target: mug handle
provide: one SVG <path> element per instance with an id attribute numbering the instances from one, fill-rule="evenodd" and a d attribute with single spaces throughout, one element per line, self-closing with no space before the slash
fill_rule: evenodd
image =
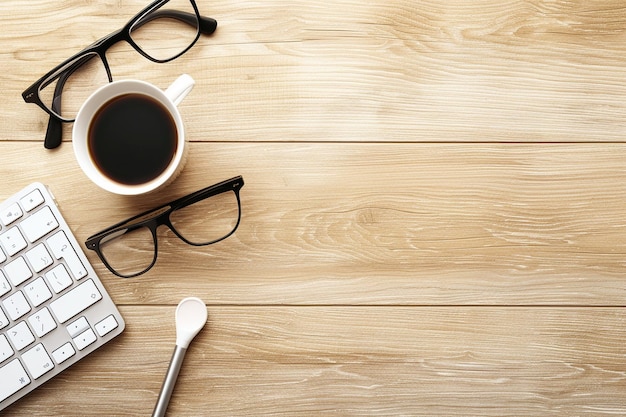
<path id="1" fill-rule="evenodd" d="M 193 88 L 195 84 L 194 79 L 190 75 L 186 74 L 182 74 L 164 91 L 165 95 L 177 106 L 187 95 Z"/>

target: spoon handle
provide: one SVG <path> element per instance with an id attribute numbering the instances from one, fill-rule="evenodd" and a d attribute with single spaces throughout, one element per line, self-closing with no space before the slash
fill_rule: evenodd
<path id="1" fill-rule="evenodd" d="M 165 379 L 162 386 L 157 403 L 153 412 L 152 417 L 163 417 L 165 414 L 182 364 L 186 353 L 186 348 L 177 345 L 175 349 L 168 368 Z"/>

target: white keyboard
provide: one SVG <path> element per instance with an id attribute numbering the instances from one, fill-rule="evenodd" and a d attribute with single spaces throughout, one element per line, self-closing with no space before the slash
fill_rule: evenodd
<path id="1" fill-rule="evenodd" d="M 123 331 L 125 323 L 87 259 L 57 207 L 54 199 L 45 186 L 39 183 L 33 183 L 0 204 L 0 411 L 8 406 L 112 339 Z"/>

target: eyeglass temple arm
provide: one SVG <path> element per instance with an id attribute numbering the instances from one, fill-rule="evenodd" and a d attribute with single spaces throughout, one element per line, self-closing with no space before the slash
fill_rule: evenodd
<path id="1" fill-rule="evenodd" d="M 53 149 L 59 146 L 62 142 L 62 121 L 54 116 L 50 115 L 49 121 L 43 146 L 47 149 Z M 61 74 L 55 87 L 54 98 L 52 105 L 52 111 L 58 111 L 61 105 L 61 94 L 65 84 L 73 72 L 87 61 L 94 57 L 88 57 L 77 61 L 74 64 Z M 174 18 L 194 26 L 196 20 L 196 16 L 190 13 L 173 10 L 161 10 L 152 13 L 145 19 L 138 22 L 138 27 L 142 26 L 150 21 L 164 16 Z M 214 33 L 217 27 L 217 21 L 211 17 L 200 16 L 199 23 L 200 32 L 206 35 Z"/>
<path id="2" fill-rule="evenodd" d="M 52 149 L 56 148 L 60 146 L 62 142 L 62 128 L 63 122 L 53 116 L 50 116 L 48 124 L 44 141 L 44 147 L 47 149 Z"/>
<path id="3" fill-rule="evenodd" d="M 130 227 L 139 219 L 152 219 L 159 216 L 173 208 L 179 209 L 193 203 L 201 200 L 213 194 L 218 194 L 225 191 L 232 190 L 236 192 L 238 197 L 238 192 L 244 184 L 243 177 L 240 175 L 202 189 L 153 209 L 149 210 L 117 223 L 87 238 L 84 244 L 90 249 L 95 248 L 98 240 L 103 236 L 106 236 L 110 231 L 126 225 Z"/>
<path id="4" fill-rule="evenodd" d="M 215 31 L 217 27 L 217 22 L 215 19 L 207 17 L 201 16 L 200 17 L 200 31 L 204 34 L 209 35 L 215 32 Z"/>
<path id="5" fill-rule="evenodd" d="M 140 27 L 155 19 L 163 17 L 168 17 L 177 19 L 190 25 L 195 27 L 196 15 L 191 13 L 174 10 L 160 10 L 150 14 L 143 19 L 137 22 L 136 27 Z M 75 62 L 64 71 L 60 76 L 55 89 L 55 98 L 59 97 L 65 83 L 71 74 L 78 68 L 94 57 L 87 56 Z M 211 34 L 217 29 L 217 20 L 208 17 L 200 16 L 199 25 L 200 32 L 207 35 Z M 113 33 L 103 38 L 98 40 L 91 45 L 87 49 L 104 42 L 118 34 Z"/>
<path id="6" fill-rule="evenodd" d="M 45 137 L 44 142 L 44 147 L 47 149 L 53 149 L 59 147 L 62 142 L 62 121 L 54 116 L 50 115 Z M 54 98 L 52 104 L 52 110 L 57 113 L 61 105 L 61 93 L 66 80 L 68 76 L 61 76 L 56 86 L 54 93 Z"/>
<path id="7" fill-rule="evenodd" d="M 77 61 L 77 63 L 61 74 L 56 84 L 52 104 L 52 110 L 56 112 L 60 111 L 62 93 L 64 86 L 68 79 L 74 71 L 86 62 L 93 58 L 92 56 L 87 57 L 87 56 Z M 62 141 L 62 121 L 54 116 L 50 115 L 44 142 L 44 147 L 47 149 L 54 149 L 61 145 Z"/>
<path id="8" fill-rule="evenodd" d="M 201 190 L 195 192 L 171 202 L 169 205 L 178 209 L 197 202 L 213 195 L 232 190 L 238 195 L 239 191 L 244 184 L 243 177 L 240 175 L 213 185 Z"/>
<path id="9" fill-rule="evenodd" d="M 136 27 L 140 27 L 149 22 L 155 19 L 163 17 L 168 17 L 177 19 L 190 25 L 195 27 L 196 15 L 191 13 L 174 10 L 160 10 L 150 14 L 146 17 L 138 22 Z M 73 72 L 89 60 L 94 56 L 87 56 L 75 62 L 60 75 L 55 91 L 55 97 L 59 97 L 66 81 Z M 217 27 L 217 20 L 200 15 L 199 26 L 201 33 L 208 35 L 213 33 Z M 96 42 L 86 49 L 106 41 L 118 33 L 114 33 L 96 41 Z"/>
<path id="10" fill-rule="evenodd" d="M 90 250 L 96 247 L 98 241 L 108 236 L 111 231 L 124 226 L 127 226 L 121 234 L 125 233 L 128 230 L 132 230 L 138 227 L 138 223 L 142 223 L 148 220 L 152 221 L 153 219 L 158 217 L 171 209 L 170 202 L 156 208 L 148 210 L 132 217 L 119 222 L 86 238 L 85 244 Z"/>

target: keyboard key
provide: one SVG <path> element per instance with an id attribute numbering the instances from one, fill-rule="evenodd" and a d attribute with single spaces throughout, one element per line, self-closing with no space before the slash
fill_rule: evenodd
<path id="1" fill-rule="evenodd" d="M 71 357 L 76 353 L 71 343 L 69 341 L 51 353 L 57 365 L 62 363 Z"/>
<path id="2" fill-rule="evenodd" d="M 0 330 L 9 325 L 9 320 L 0 307 Z"/>
<path id="3" fill-rule="evenodd" d="M 0 367 L 0 381 L 3 381 L 0 385 L 0 401 L 4 400 L 29 384 L 31 381 L 22 365 L 18 359 L 15 359 L 3 367 Z"/>
<path id="4" fill-rule="evenodd" d="M 105 343 L 124 329 L 124 322 L 93 270 L 46 187 L 39 183 L 33 183 L 4 201 L 0 201 L 0 415 L 12 403 L 38 387 L 46 381 Z"/>
<path id="5" fill-rule="evenodd" d="M 0 269 L 0 296 L 2 296 L 10 292 L 11 288 L 11 287 L 6 277 L 2 271 Z"/>
<path id="6" fill-rule="evenodd" d="M 52 264 L 53 262 L 52 258 L 43 243 L 40 244 L 29 250 L 25 255 L 28 261 L 33 269 L 36 273 L 40 272 L 44 269 Z"/>
<path id="7" fill-rule="evenodd" d="M 63 264 L 59 264 L 45 274 L 45 276 L 56 295 L 73 284 L 73 281 Z"/>
<path id="8" fill-rule="evenodd" d="M 91 328 L 89 329 L 82 333 L 80 335 L 73 339 L 74 343 L 75 343 L 78 350 L 82 350 L 93 343 L 98 339 L 95 334 Z"/>
<path id="9" fill-rule="evenodd" d="M 118 323 L 113 315 L 110 315 L 95 325 L 95 329 L 100 337 L 104 337 L 104 336 L 118 327 Z"/>
<path id="10" fill-rule="evenodd" d="M 29 317 L 28 321 L 37 336 L 41 338 L 53 330 L 57 327 L 56 323 L 47 307 L 44 307 L 43 309 Z"/>
<path id="11" fill-rule="evenodd" d="M 38 307 L 46 301 L 52 298 L 52 294 L 45 283 L 43 278 L 39 276 L 39 278 L 27 284 L 23 289 L 28 299 L 34 307 Z"/>
<path id="12" fill-rule="evenodd" d="M 36 345 L 22 355 L 22 359 L 28 370 L 34 379 L 37 379 L 54 368 L 54 364 L 41 343 Z"/>
<path id="13" fill-rule="evenodd" d="M 77 320 L 71 323 L 67 326 L 67 328 L 69 335 L 73 338 L 77 336 L 86 330 L 90 327 L 85 317 L 82 317 Z"/>
<path id="14" fill-rule="evenodd" d="M 6 360 L 12 356 L 13 356 L 14 352 L 9 343 L 8 340 L 5 335 L 0 334 L 0 363 L 4 362 Z"/>
<path id="15" fill-rule="evenodd" d="M 37 212 L 28 217 L 21 222 L 22 229 L 28 240 L 33 243 L 45 235 L 56 229 L 59 225 L 50 208 L 46 206 Z"/>
<path id="16" fill-rule="evenodd" d="M 4 270 L 8 278 L 14 286 L 18 286 L 24 282 L 28 279 L 32 277 L 32 273 L 26 262 L 23 257 L 18 257 L 13 261 L 9 263 L 5 266 Z"/>
<path id="17" fill-rule="evenodd" d="M 20 200 L 20 202 L 26 211 L 29 212 L 44 202 L 44 198 L 39 190 L 34 190 Z"/>
<path id="18" fill-rule="evenodd" d="M 22 321 L 12 328 L 8 330 L 7 334 L 13 345 L 18 351 L 21 350 L 35 341 L 35 338 L 30 330 L 27 325 L 26 322 Z"/>
<path id="19" fill-rule="evenodd" d="M 59 298 L 53 301 L 50 305 L 51 310 L 60 323 L 64 323 L 73 317 L 77 315 L 101 299 L 103 298 L 92 279 L 89 279 Z"/>
<path id="20" fill-rule="evenodd" d="M 87 272 L 74 249 L 71 245 L 64 232 L 60 231 L 46 240 L 52 252 L 56 259 L 60 259 L 63 258 L 66 262 L 72 274 L 76 280 L 79 280 L 87 275 Z"/>
<path id="21" fill-rule="evenodd" d="M 20 290 L 16 292 L 4 300 L 3 304 L 9 316 L 14 322 L 29 312 L 31 308 L 26 299 L 24 295 Z"/>
<path id="22" fill-rule="evenodd" d="M 0 242 L 3 246 L 9 256 L 13 256 L 22 250 L 27 247 L 27 243 L 17 227 L 13 227 L 0 235 Z"/>
<path id="23" fill-rule="evenodd" d="M 23 213 L 18 204 L 14 203 L 6 209 L 0 212 L 0 220 L 5 226 L 9 225 L 17 220 L 22 217 Z"/>

